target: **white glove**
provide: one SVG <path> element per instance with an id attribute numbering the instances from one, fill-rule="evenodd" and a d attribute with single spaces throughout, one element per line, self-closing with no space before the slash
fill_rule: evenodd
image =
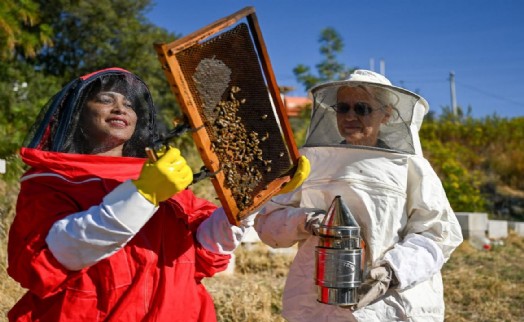
<path id="1" fill-rule="evenodd" d="M 379 299 L 384 296 L 384 295 L 390 287 L 395 287 L 398 283 L 394 275 L 393 271 L 388 265 L 376 267 L 371 269 L 366 280 L 359 288 L 358 292 L 359 294 L 359 301 L 356 308 L 359 309 L 364 307 L 368 305 L 372 302 Z"/>
<path id="2" fill-rule="evenodd" d="M 232 254 L 240 244 L 246 233 L 253 225 L 254 219 L 257 213 L 254 213 L 246 217 L 240 222 L 240 226 L 232 225 L 229 220 L 222 207 L 215 210 L 210 217 L 209 217 L 200 224 L 197 230 L 197 239 L 204 248 L 212 252 L 220 254 Z"/>
<path id="3" fill-rule="evenodd" d="M 254 226 L 255 217 L 258 215 L 258 211 L 255 212 L 243 218 L 240 222 L 240 226 L 244 228 L 249 228 Z"/>
<path id="4" fill-rule="evenodd" d="M 313 235 L 317 235 L 318 231 L 318 229 L 325 216 L 326 212 L 324 210 L 320 209 L 311 209 L 305 213 L 306 215 L 305 226 L 305 230 L 311 234 Z"/>

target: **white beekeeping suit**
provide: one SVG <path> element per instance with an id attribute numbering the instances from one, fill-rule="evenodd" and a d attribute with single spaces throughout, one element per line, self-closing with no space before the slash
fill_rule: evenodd
<path id="1" fill-rule="evenodd" d="M 288 247 L 298 243 L 298 252 L 290 268 L 283 295 L 283 316 L 290 321 L 444 321 L 443 285 L 440 270 L 452 252 L 462 241 L 461 229 L 454 213 L 450 206 L 440 180 L 422 153 L 418 132 L 429 104 L 419 95 L 394 86 L 383 76 L 370 71 L 358 70 L 348 80 L 326 83 L 313 88 L 311 92 L 314 102 L 310 126 L 305 144 L 299 151 L 310 160 L 311 173 L 302 186 L 292 192 L 274 197 L 261 211 L 256 219 L 255 227 L 262 241 L 273 247 Z M 315 281 L 315 251 L 319 238 L 311 233 L 310 225 L 316 214 L 327 210 L 337 194 L 341 196 L 360 226 L 362 237 L 366 244 L 365 253 L 364 278 L 372 268 L 386 266 L 393 272 L 395 279 L 386 293 L 367 305 L 354 311 L 343 307 L 318 303 Z M 343 86 L 366 88 L 377 95 L 377 100 L 389 107 L 390 115 L 387 122 L 381 125 L 377 143 L 373 146 L 352 145 L 347 142 L 337 129 L 337 112 L 332 108 L 337 101 L 337 91 Z"/>

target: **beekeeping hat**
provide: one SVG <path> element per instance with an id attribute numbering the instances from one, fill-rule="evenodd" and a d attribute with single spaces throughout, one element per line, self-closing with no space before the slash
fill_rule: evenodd
<path id="1" fill-rule="evenodd" d="M 355 71 L 345 80 L 327 82 L 313 87 L 309 92 L 313 102 L 311 121 L 308 131 L 305 146 L 341 145 L 344 140 L 338 131 L 336 113 L 331 107 L 337 103 L 337 93 L 340 87 L 346 86 L 371 88 L 376 99 L 385 105 L 391 106 L 393 112 L 387 123 L 381 125 L 378 138 L 391 150 L 414 154 L 422 154 L 418 132 L 422 123 L 424 115 L 428 112 L 429 106 L 426 100 L 417 94 L 402 88 L 395 86 L 384 76 L 372 71 L 359 69 Z"/>

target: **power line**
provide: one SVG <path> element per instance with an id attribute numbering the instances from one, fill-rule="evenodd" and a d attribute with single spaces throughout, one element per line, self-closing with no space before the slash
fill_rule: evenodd
<path id="1" fill-rule="evenodd" d="M 398 83 L 409 84 L 420 84 L 439 83 L 447 83 L 447 80 L 445 79 L 438 79 L 434 78 L 436 79 L 428 79 L 414 80 L 416 81 L 410 80 L 399 80 Z"/>
<path id="2" fill-rule="evenodd" d="M 456 79 L 455 78 L 455 82 L 460 85 L 469 89 L 485 95 L 494 98 L 523 107 L 524 107 L 524 103 L 515 101 L 516 100 L 509 99 L 505 97 L 496 94 L 490 93 L 486 91 L 470 85 L 465 84 L 462 82 L 456 81 Z"/>

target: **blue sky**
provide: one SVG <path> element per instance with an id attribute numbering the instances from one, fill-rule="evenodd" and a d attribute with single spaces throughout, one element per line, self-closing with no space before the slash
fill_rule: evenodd
<path id="1" fill-rule="evenodd" d="M 319 37 L 323 28 L 332 27 L 339 33 L 344 43 L 344 51 L 337 56 L 339 61 L 350 67 L 380 70 L 380 60 L 384 62 L 386 75 L 394 84 L 419 93 L 427 99 L 432 110 L 440 114 L 443 106 L 451 106 L 450 71 L 455 73 L 455 88 L 457 104 L 465 110 L 471 105 L 473 117 L 482 117 L 494 115 L 510 118 L 524 116 L 524 1 L 516 0 L 485 1 L 448 0 L 432 1 L 398 0 L 394 1 L 380 0 L 371 1 L 353 0 L 196 0 L 190 1 L 154 0 L 154 6 L 147 16 L 151 22 L 179 35 L 186 35 L 248 6 L 254 7 L 278 84 L 282 86 L 292 86 L 296 89 L 287 95 L 305 96 L 306 90 L 297 82 L 291 70 L 300 63 L 314 68 L 323 58 L 319 51 Z"/>

